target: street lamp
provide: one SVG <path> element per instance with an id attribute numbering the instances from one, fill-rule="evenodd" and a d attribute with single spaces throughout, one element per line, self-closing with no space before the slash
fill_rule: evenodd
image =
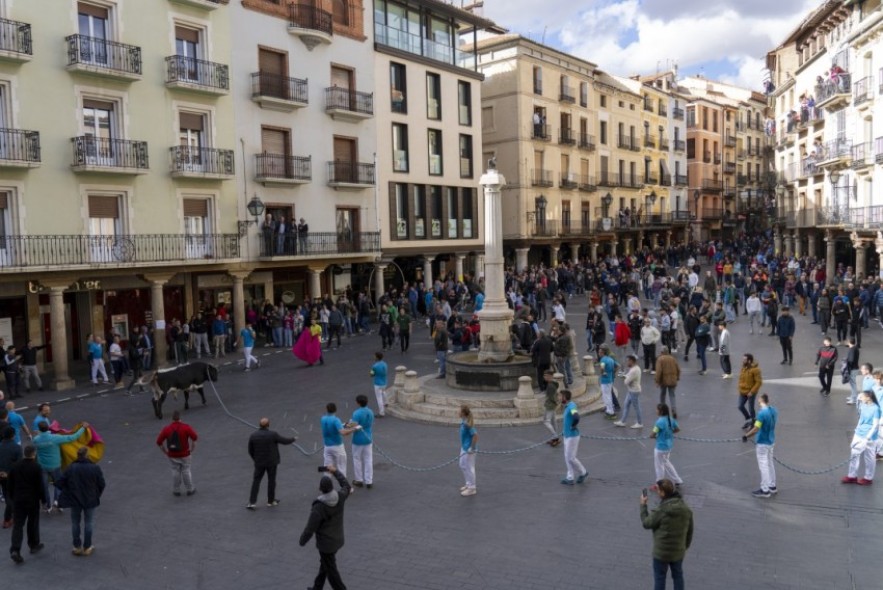
<path id="1" fill-rule="evenodd" d="M 254 218 L 253 221 L 246 220 L 237 222 L 240 235 L 243 236 L 247 233 L 247 229 L 249 225 L 253 224 L 257 225 L 259 223 L 259 219 L 263 214 L 265 210 L 265 206 L 259 197 L 255 194 L 247 205 L 248 214 Z"/>
<path id="2" fill-rule="evenodd" d="M 612 203 L 613 199 L 612 195 L 608 192 L 602 199 L 603 211 L 603 217 L 609 217 L 609 208 Z"/>

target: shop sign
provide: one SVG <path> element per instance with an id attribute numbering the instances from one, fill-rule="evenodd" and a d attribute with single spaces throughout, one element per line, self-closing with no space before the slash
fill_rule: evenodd
<path id="1" fill-rule="evenodd" d="M 101 280 L 83 280 L 72 283 L 67 289 L 67 291 L 93 291 L 101 289 Z M 37 281 L 28 281 L 28 291 L 33 294 L 47 292 L 49 289 L 41 284 Z"/>

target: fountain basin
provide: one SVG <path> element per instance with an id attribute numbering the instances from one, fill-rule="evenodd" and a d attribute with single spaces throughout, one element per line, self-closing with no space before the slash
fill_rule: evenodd
<path id="1" fill-rule="evenodd" d="M 453 389 L 471 391 L 494 392 L 506 391 L 513 392 L 518 390 L 520 377 L 529 376 L 536 387 L 535 369 L 532 364 L 530 356 L 513 356 L 504 361 L 480 361 L 478 351 L 452 353 L 447 356 L 445 385 Z"/>

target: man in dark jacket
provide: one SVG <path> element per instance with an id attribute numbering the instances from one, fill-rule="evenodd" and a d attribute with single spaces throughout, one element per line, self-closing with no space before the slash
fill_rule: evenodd
<path id="1" fill-rule="evenodd" d="M 653 563 L 655 587 L 665 589 L 667 573 L 671 568 L 674 589 L 684 588 L 682 564 L 685 555 L 691 544 L 693 532 L 693 513 L 684 502 L 671 480 L 662 479 L 653 487 L 662 501 L 652 513 L 647 508 L 648 497 L 641 495 L 640 510 L 643 528 L 653 531 Z"/>
<path id="2" fill-rule="evenodd" d="M 831 337 L 825 336 L 823 340 L 823 346 L 819 348 L 815 363 L 817 365 L 819 378 L 821 385 L 820 393 L 825 396 L 829 396 L 832 383 L 833 375 L 838 357 L 838 352 L 836 347 L 832 346 Z"/>
<path id="3" fill-rule="evenodd" d="M 254 463 L 254 475 L 247 509 L 254 510 L 262 479 L 266 472 L 268 480 L 268 507 L 278 506 L 279 502 L 275 497 L 277 467 L 280 463 L 279 444 L 291 445 L 296 441 L 296 437 L 285 437 L 269 429 L 270 423 L 269 419 L 265 417 L 259 421 L 260 428 L 250 436 L 248 443 L 248 452 Z"/>
<path id="4" fill-rule="evenodd" d="M 5 505 L 3 521 L 3 529 L 12 527 L 12 520 L 13 508 L 8 489 L 8 479 L 9 473 L 14 465 L 22 458 L 22 453 L 21 446 L 15 442 L 15 429 L 10 426 L 6 426 L 0 434 L 0 468 L 0 487 L 6 500 Z"/>
<path id="5" fill-rule="evenodd" d="M 781 313 L 777 321 L 776 331 L 778 334 L 783 354 L 783 361 L 779 364 L 793 364 L 793 339 L 796 328 L 796 324 L 794 318 L 790 313 L 790 306 L 782 306 Z"/>
<path id="6" fill-rule="evenodd" d="M 24 561 L 21 555 L 21 548 L 26 524 L 28 545 L 32 554 L 40 551 L 45 546 L 40 541 L 39 519 L 40 515 L 40 503 L 44 496 L 43 487 L 42 469 L 36 459 L 36 449 L 33 445 L 29 445 L 24 448 L 23 459 L 15 464 L 9 472 L 7 486 L 9 494 L 6 502 L 13 501 L 13 527 L 10 550 L 10 556 L 15 563 L 20 564 Z"/>
<path id="7" fill-rule="evenodd" d="M 550 369 L 553 349 L 553 340 L 542 330 L 540 330 L 538 339 L 534 343 L 531 350 L 532 359 L 533 363 L 536 368 L 537 382 L 541 391 L 546 391 L 546 383 L 543 377 L 546 370 Z"/>
<path id="8" fill-rule="evenodd" d="M 73 555 L 80 556 L 90 556 L 94 549 L 92 542 L 94 515 L 95 509 L 100 505 L 100 498 L 105 488 L 105 480 L 101 468 L 88 459 L 88 447 L 80 447 L 77 452 L 77 460 L 71 464 L 61 477 L 58 483 L 62 490 L 60 505 L 65 504 L 70 507 L 73 539 Z M 83 523 L 83 536 L 81 540 L 81 516 Z"/>
<path id="9" fill-rule="evenodd" d="M 320 568 L 311 590 L 322 590 L 327 578 L 333 590 L 347 590 L 337 569 L 336 553 L 344 544 L 344 504 L 351 491 L 350 485 L 347 480 L 333 465 L 329 465 L 326 470 L 339 482 L 340 490 L 335 490 L 331 478 L 324 475 L 320 482 L 320 494 L 312 505 L 311 514 L 299 541 L 300 546 L 304 546 L 315 533 L 316 545 L 320 555 Z"/>

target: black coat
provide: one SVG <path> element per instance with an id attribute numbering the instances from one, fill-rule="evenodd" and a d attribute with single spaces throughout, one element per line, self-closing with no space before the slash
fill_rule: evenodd
<path id="1" fill-rule="evenodd" d="M 253 460 L 256 467 L 268 467 L 280 464 L 280 456 L 278 448 L 278 444 L 291 444 L 295 442 L 295 438 L 283 437 L 276 432 L 262 427 L 251 435 L 248 442 L 248 453 Z"/>
<path id="2" fill-rule="evenodd" d="M 315 533 L 316 539 L 316 545 L 319 553 L 334 553 L 344 546 L 344 506 L 350 492 L 350 485 L 344 476 L 338 472 L 334 472 L 334 476 L 342 488 L 338 492 L 338 501 L 335 506 L 331 506 L 318 499 L 313 502 L 309 520 L 299 540 L 300 546 L 304 546 Z"/>
<path id="3" fill-rule="evenodd" d="M 28 505 L 35 505 L 40 503 L 44 496 L 43 491 L 42 470 L 35 457 L 34 459 L 23 459 L 15 464 L 9 472 L 7 487 L 9 496 L 15 504 Z"/>
<path id="4" fill-rule="evenodd" d="M 22 447 L 16 443 L 13 438 L 0 442 L 0 472 L 5 472 L 8 474 L 16 462 L 22 459 Z"/>
<path id="5" fill-rule="evenodd" d="M 532 353 L 533 357 L 536 361 L 537 366 L 547 366 L 551 364 L 551 358 L 553 350 L 553 343 L 550 337 L 545 335 L 534 342 Z"/>
<path id="6" fill-rule="evenodd" d="M 101 468 L 87 459 L 73 462 L 63 474 L 58 483 L 63 493 L 59 503 L 71 507 L 78 507 L 83 509 L 94 508 L 100 505 L 100 499 L 106 484 Z"/>

